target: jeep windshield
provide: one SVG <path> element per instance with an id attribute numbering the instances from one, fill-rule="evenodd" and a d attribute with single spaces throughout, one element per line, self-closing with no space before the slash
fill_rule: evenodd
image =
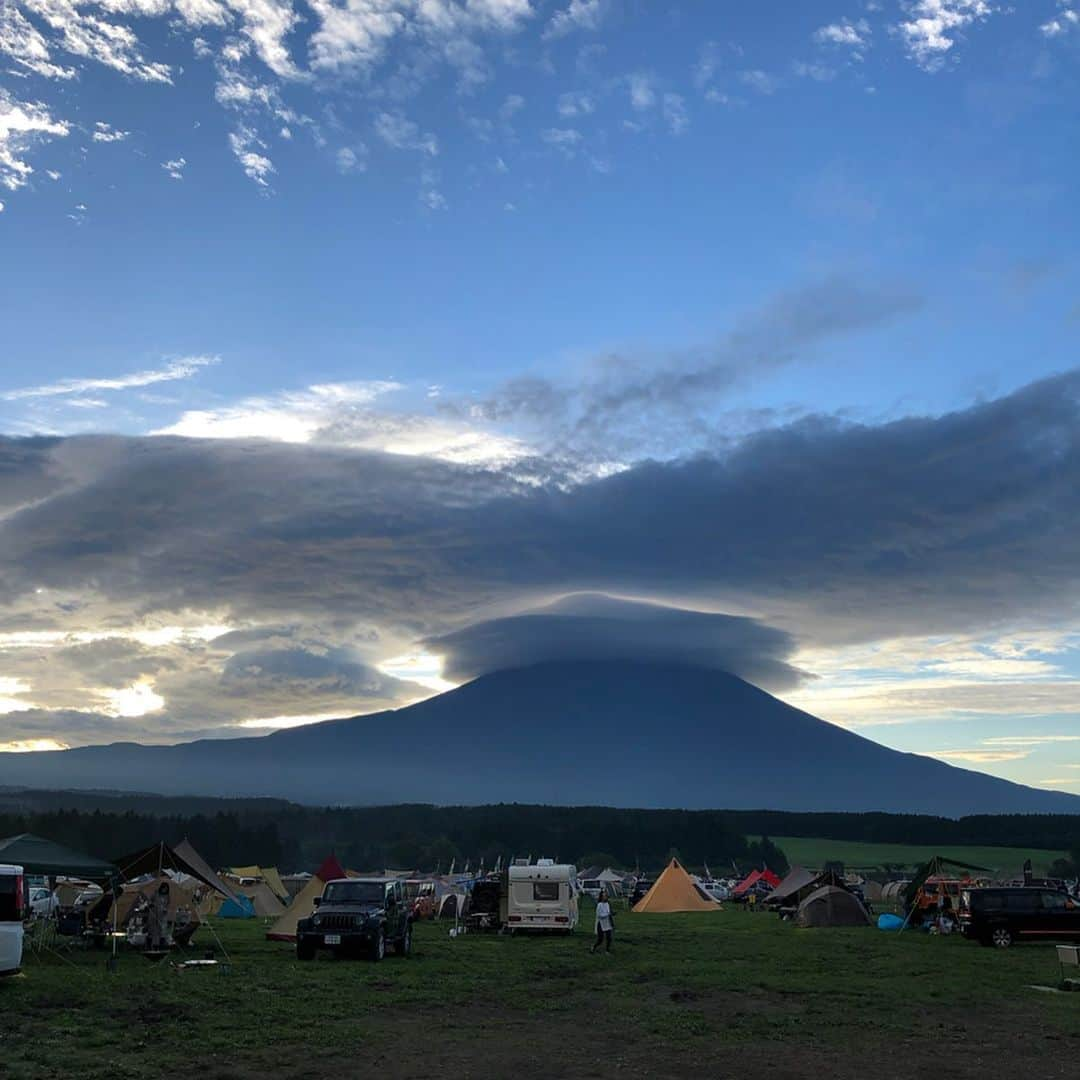
<path id="1" fill-rule="evenodd" d="M 346 904 L 373 905 L 381 906 L 384 902 L 385 888 L 384 884 L 377 882 L 349 881 L 329 883 L 325 888 L 322 899 L 322 905 Z"/>

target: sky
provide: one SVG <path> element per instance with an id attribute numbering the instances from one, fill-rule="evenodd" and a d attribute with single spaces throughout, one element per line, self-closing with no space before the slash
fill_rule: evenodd
<path id="1" fill-rule="evenodd" d="M 559 655 L 677 657 L 735 670 L 794 704 L 884 743 L 1031 784 L 1080 792 L 1080 279 L 1079 275 L 1080 4 L 1067 0 L 769 0 L 723 4 L 577 0 L 0 0 L 0 749 L 244 734 L 407 703 L 496 667 Z"/>

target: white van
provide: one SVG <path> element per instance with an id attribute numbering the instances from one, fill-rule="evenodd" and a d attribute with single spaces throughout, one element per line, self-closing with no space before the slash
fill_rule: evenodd
<path id="1" fill-rule="evenodd" d="M 21 967 L 23 944 L 24 886 L 23 867 L 0 863 L 0 976 L 17 974 Z"/>
<path id="2" fill-rule="evenodd" d="M 527 930 L 571 932 L 576 928 L 578 921 L 578 891 L 575 865 L 550 865 L 512 866 L 508 868 L 506 925 L 510 931 Z"/>

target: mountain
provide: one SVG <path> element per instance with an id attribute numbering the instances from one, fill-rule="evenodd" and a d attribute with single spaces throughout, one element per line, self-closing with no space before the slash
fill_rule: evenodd
<path id="1" fill-rule="evenodd" d="M 423 802 L 459 805 L 504 802 L 654 807 L 907 812 L 957 816 L 976 813 L 1080 813 L 1080 796 L 1031 788 L 916 755 L 897 752 L 814 717 L 727 673 L 675 665 L 621 662 L 544 664 L 486 675 L 455 690 L 402 709 L 240 739 L 206 740 L 168 747 L 117 744 L 44 753 L 0 754 L 0 785 L 152 791 L 164 794 L 271 796 L 312 804 L 375 804 Z"/>

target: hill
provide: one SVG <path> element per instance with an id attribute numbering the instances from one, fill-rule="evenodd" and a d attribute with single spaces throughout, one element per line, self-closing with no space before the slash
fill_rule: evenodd
<path id="1" fill-rule="evenodd" d="M 975 813 L 1078 813 L 1079 796 L 1030 788 L 912 754 L 899 753 L 791 707 L 750 684 L 724 672 L 666 664 L 611 662 L 544 664 L 486 675 L 457 689 L 403 709 L 307 726 L 256 738 L 207 740 L 167 747 L 118 744 L 47 753 L 0 755 L 0 784 L 200 795 L 271 796 L 312 804 L 386 804 L 416 801 L 450 804 L 501 802 L 697 808 L 713 807 L 934 813 L 952 817 Z"/>

